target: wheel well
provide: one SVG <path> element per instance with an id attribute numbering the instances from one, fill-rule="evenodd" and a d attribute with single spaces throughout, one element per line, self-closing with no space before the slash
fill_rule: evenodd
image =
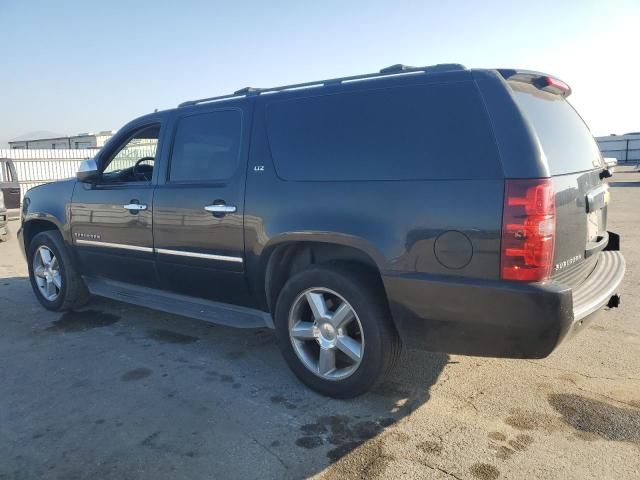
<path id="1" fill-rule="evenodd" d="M 281 290 L 289 278 L 312 265 L 331 263 L 351 264 L 365 271 L 378 281 L 380 286 L 384 290 L 379 270 L 377 266 L 371 257 L 357 248 L 341 245 L 317 242 L 293 242 L 276 247 L 269 257 L 265 274 L 265 293 L 269 310 L 273 312 L 275 308 L 275 304 Z"/>
<path id="2" fill-rule="evenodd" d="M 29 246 L 33 238 L 38 234 L 44 231 L 51 230 L 57 230 L 57 226 L 53 223 L 49 221 L 45 220 L 31 220 L 24 225 L 23 230 L 23 237 L 25 249 L 28 253 Z"/>

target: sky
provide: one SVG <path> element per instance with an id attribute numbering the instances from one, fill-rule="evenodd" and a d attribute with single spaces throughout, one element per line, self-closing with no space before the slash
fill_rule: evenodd
<path id="1" fill-rule="evenodd" d="M 8 140 L 36 131 L 51 131 L 65 134 L 116 129 L 133 118 L 157 109 L 171 108 L 185 100 L 230 93 L 245 86 L 266 87 L 371 72 L 396 63 L 420 66 L 441 63 L 461 63 L 470 68 L 523 68 L 548 72 L 567 82 L 573 90 L 570 100 L 596 135 L 640 131 L 640 0 L 470 1 L 332 1 L 237 1 L 154 0 L 68 1 L 0 0 L 0 149 Z"/>

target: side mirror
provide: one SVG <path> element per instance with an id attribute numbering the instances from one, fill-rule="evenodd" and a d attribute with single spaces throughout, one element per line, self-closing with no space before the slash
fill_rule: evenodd
<path id="1" fill-rule="evenodd" d="M 78 181 L 85 183 L 90 183 L 94 182 L 99 178 L 100 174 L 97 164 L 95 160 L 93 158 L 82 161 L 76 174 Z"/>

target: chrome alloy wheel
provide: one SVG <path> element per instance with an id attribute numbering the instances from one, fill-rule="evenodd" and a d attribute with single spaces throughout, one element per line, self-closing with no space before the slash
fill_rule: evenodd
<path id="1" fill-rule="evenodd" d="M 60 272 L 58 260 L 51 250 L 42 244 L 36 251 L 33 257 L 33 272 L 38 289 L 44 298 L 49 301 L 55 301 L 60 294 L 62 287 L 62 277 Z"/>
<path id="2" fill-rule="evenodd" d="M 363 357 L 365 344 L 362 326 L 354 309 L 343 297 L 331 290 L 317 287 L 304 290 L 294 301 L 289 313 L 288 325 L 290 339 L 296 353 L 306 368 L 321 378 L 327 380 L 341 380 L 351 375 L 358 369 Z"/>

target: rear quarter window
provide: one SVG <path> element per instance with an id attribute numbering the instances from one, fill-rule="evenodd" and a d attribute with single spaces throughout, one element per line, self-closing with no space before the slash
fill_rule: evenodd
<path id="1" fill-rule="evenodd" d="M 485 110 L 475 86 L 471 81 L 445 84 L 424 84 L 314 96 L 272 102 L 266 107 L 267 130 L 277 175 L 286 180 L 301 181 L 458 179 L 500 178 L 502 173 L 494 139 Z"/>

